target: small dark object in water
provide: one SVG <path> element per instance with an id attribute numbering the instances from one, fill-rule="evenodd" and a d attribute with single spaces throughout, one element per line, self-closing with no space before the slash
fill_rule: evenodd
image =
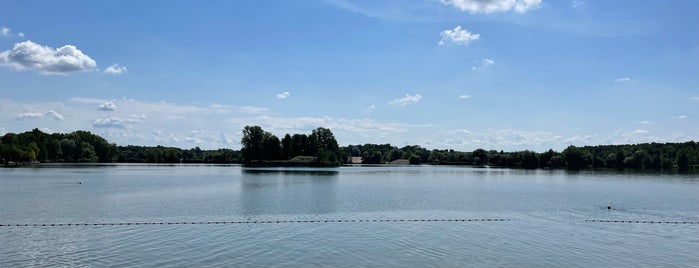
<path id="1" fill-rule="evenodd" d="M 607 208 L 609 210 L 613 209 L 612 208 L 611 205 L 608 205 Z"/>
<path id="2" fill-rule="evenodd" d="M 83 184 L 80 182 L 78 182 L 78 184 Z"/>

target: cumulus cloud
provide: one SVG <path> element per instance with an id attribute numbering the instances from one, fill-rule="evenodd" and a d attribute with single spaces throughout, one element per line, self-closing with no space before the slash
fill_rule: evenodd
<path id="1" fill-rule="evenodd" d="M 464 29 L 460 26 L 457 26 L 453 29 L 448 29 L 441 32 L 440 35 L 442 37 L 438 44 L 440 45 L 444 45 L 448 42 L 452 42 L 458 45 L 467 45 L 471 42 L 480 39 L 480 35 L 472 33 L 468 29 Z"/>
<path id="2" fill-rule="evenodd" d="M 112 117 L 108 118 L 99 118 L 94 121 L 92 125 L 97 128 L 124 128 L 123 120 L 117 117 Z"/>
<path id="3" fill-rule="evenodd" d="M 18 37 L 23 38 L 25 37 L 25 34 L 23 32 L 19 32 L 18 35 Z"/>
<path id="4" fill-rule="evenodd" d="M 618 83 L 629 82 L 634 81 L 634 80 L 628 77 L 620 77 L 622 78 L 617 78 L 613 80 Z"/>
<path id="5" fill-rule="evenodd" d="M 103 103 L 98 106 L 98 110 L 105 111 L 115 111 L 116 107 L 117 108 L 116 104 L 112 101 L 107 102 Z"/>
<path id="6" fill-rule="evenodd" d="M 55 111 L 51 110 L 49 110 L 46 114 L 47 117 L 55 120 L 59 120 L 59 121 L 64 119 L 64 117 Z"/>
<path id="7" fill-rule="evenodd" d="M 119 65 L 121 64 L 116 63 L 106 68 L 103 72 L 107 74 L 118 75 L 123 73 L 127 71 L 127 68 L 124 66 Z"/>
<path id="8" fill-rule="evenodd" d="M 495 61 L 491 59 L 485 58 L 484 58 L 477 64 L 479 65 L 474 66 L 470 69 L 475 70 L 483 69 L 495 64 Z"/>
<path id="9" fill-rule="evenodd" d="M 284 99 L 290 96 L 290 93 L 285 91 L 285 92 L 280 93 L 276 94 L 276 98 L 280 99 Z"/>
<path id="10" fill-rule="evenodd" d="M 422 96 L 419 94 L 412 95 L 408 94 L 406 94 L 406 96 L 402 98 L 395 99 L 389 102 L 389 104 L 394 105 L 401 106 L 405 106 L 409 104 L 413 104 L 418 102 L 421 100 Z"/>
<path id="11" fill-rule="evenodd" d="M 40 45 L 30 40 L 14 44 L 13 49 L 0 52 L 0 64 L 15 70 L 35 70 L 45 74 L 67 74 L 72 72 L 93 70 L 96 66 L 97 62 L 72 45 L 66 45 L 57 49 Z"/>
<path id="12" fill-rule="evenodd" d="M 464 12 L 475 13 L 486 13 L 505 12 L 514 10 L 515 12 L 522 13 L 539 8 L 542 4 L 542 0 L 441 0 L 442 4 L 453 6 Z"/>

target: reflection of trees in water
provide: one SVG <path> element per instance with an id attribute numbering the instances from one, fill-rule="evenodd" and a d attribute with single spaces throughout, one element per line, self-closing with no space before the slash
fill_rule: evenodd
<path id="1" fill-rule="evenodd" d="M 305 170 L 283 169 L 243 169 L 243 176 L 241 180 L 241 210 L 244 215 L 283 214 L 322 214 L 336 212 L 337 198 L 336 188 L 338 171 L 332 170 Z"/>

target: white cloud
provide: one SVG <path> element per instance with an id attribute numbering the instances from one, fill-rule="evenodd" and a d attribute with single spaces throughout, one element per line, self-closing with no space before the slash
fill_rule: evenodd
<path id="1" fill-rule="evenodd" d="M 637 122 L 639 124 L 653 124 L 653 123 L 652 121 L 645 120 Z"/>
<path id="2" fill-rule="evenodd" d="M 400 106 L 405 106 L 409 104 L 413 104 L 418 102 L 421 100 L 422 96 L 419 94 L 412 95 L 408 94 L 406 94 L 406 96 L 402 98 L 392 100 L 388 104 Z"/>
<path id="3" fill-rule="evenodd" d="M 376 107 L 375 105 L 372 105 L 368 106 L 365 110 L 366 113 L 371 113 L 375 111 Z"/>
<path id="4" fill-rule="evenodd" d="M 56 120 L 60 121 L 64 119 L 64 117 L 55 111 L 51 110 L 49 110 L 46 114 L 46 116 L 55 120 Z"/>
<path id="5" fill-rule="evenodd" d="M 483 69 L 495 64 L 495 61 L 491 59 L 485 58 L 483 58 L 478 64 L 478 65 L 472 67 L 471 69 L 474 70 L 478 70 Z"/>
<path id="6" fill-rule="evenodd" d="M 128 118 L 124 120 L 125 122 L 130 123 L 139 123 L 145 120 L 146 119 L 146 115 L 142 114 L 131 114 Z"/>
<path id="7" fill-rule="evenodd" d="M 185 141 L 199 144 L 205 143 L 203 142 L 205 141 L 200 138 L 192 137 L 187 137 L 186 136 Z"/>
<path id="8" fill-rule="evenodd" d="M 25 38 L 25 34 L 23 32 L 19 32 L 18 35 L 18 37 L 23 38 Z"/>
<path id="9" fill-rule="evenodd" d="M 458 45 L 467 45 L 471 42 L 480 39 L 480 35 L 472 33 L 468 29 L 464 29 L 463 30 L 461 26 L 457 26 L 453 29 L 448 29 L 441 32 L 440 35 L 442 37 L 438 44 L 440 45 L 444 45 L 448 42 L 452 42 Z"/>
<path id="10" fill-rule="evenodd" d="M 117 117 L 111 117 L 109 118 L 104 118 L 96 119 L 93 123 L 92 125 L 97 128 L 124 128 L 123 120 Z"/>
<path id="11" fill-rule="evenodd" d="M 6 37 L 10 37 L 12 36 L 11 31 L 12 30 L 6 27 L 1 27 L 0 30 L 0 36 Z"/>
<path id="12" fill-rule="evenodd" d="M 460 95 L 459 98 L 462 99 L 467 99 L 471 98 L 471 96 L 466 94 L 462 94 L 464 95 Z"/>
<path id="13" fill-rule="evenodd" d="M 101 104 L 107 102 L 108 102 L 108 100 L 95 98 L 74 97 L 73 97 L 68 100 L 75 102 L 90 104 Z"/>
<path id="14" fill-rule="evenodd" d="M 44 114 L 39 112 L 25 112 L 27 113 L 22 113 L 17 115 L 17 116 L 14 118 L 19 120 L 26 119 L 42 119 L 44 118 Z"/>
<path id="15" fill-rule="evenodd" d="M 673 119 L 685 119 L 688 117 L 685 115 L 681 115 L 677 116 L 673 116 Z"/>
<path id="16" fill-rule="evenodd" d="M 699 101 L 699 96 L 694 96 L 689 98 L 691 99 L 689 100 L 695 101 Z"/>
<path id="17" fill-rule="evenodd" d="M 571 6 L 573 9 L 584 6 L 586 3 L 585 1 L 579 0 L 575 0 L 571 1 Z"/>
<path id="18" fill-rule="evenodd" d="M 107 74 L 118 75 L 123 73 L 127 71 L 127 67 L 121 65 L 117 63 L 114 64 L 106 68 L 103 72 Z"/>
<path id="19" fill-rule="evenodd" d="M 276 94 L 276 98 L 280 99 L 284 99 L 290 96 L 290 93 L 285 91 L 285 92 L 280 93 Z"/>
<path id="20" fill-rule="evenodd" d="M 450 5 L 455 7 L 462 11 L 473 13 L 488 13 L 512 11 L 513 10 L 518 13 L 522 13 L 539 8 L 541 6 L 542 0 L 440 0 L 445 5 Z"/>
<path id="21" fill-rule="evenodd" d="M 103 103 L 98 106 L 98 110 L 105 111 L 115 111 L 116 107 L 117 108 L 116 104 L 112 101 L 107 102 Z"/>
<path id="22" fill-rule="evenodd" d="M 47 46 L 43 46 L 28 40 L 14 45 L 13 49 L 0 52 L 0 64 L 16 70 L 35 70 L 45 74 L 66 74 L 72 72 L 93 70 L 96 66 L 96 62 L 73 45 L 66 45 L 60 48 L 56 49 Z"/>
<path id="23" fill-rule="evenodd" d="M 617 78 L 613 81 L 620 83 L 625 82 L 630 82 L 634 81 L 634 80 L 628 77 L 622 77 L 621 78 Z"/>

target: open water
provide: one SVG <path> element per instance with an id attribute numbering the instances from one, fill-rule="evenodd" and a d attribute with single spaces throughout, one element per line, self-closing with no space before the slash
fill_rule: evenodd
<path id="1" fill-rule="evenodd" d="M 432 166 L 309 168 L 249 168 L 215 165 L 115 165 L 59 165 L 0 170 L 0 267 L 112 266 L 161 267 L 363 267 L 370 266 L 435 267 L 699 267 L 699 176 L 554 171 Z M 597 222 L 601 220 L 625 222 Z"/>

